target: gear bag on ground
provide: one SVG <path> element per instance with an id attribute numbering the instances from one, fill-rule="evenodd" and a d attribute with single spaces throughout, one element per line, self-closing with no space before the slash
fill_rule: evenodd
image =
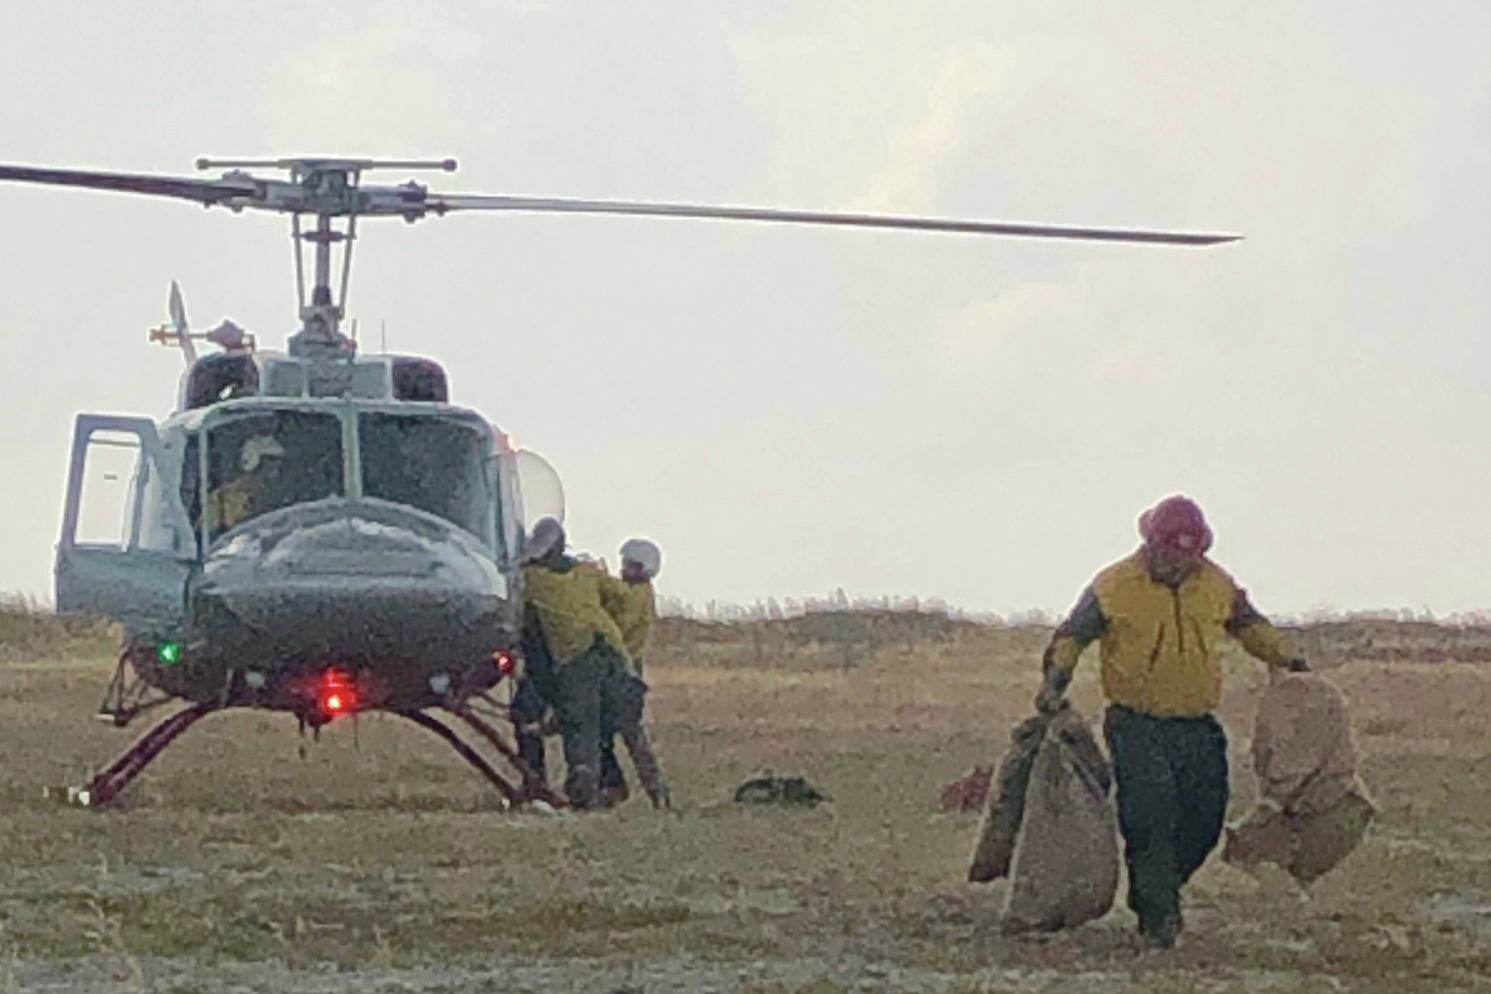
<path id="1" fill-rule="evenodd" d="M 768 773 L 744 782 L 736 789 L 733 800 L 738 803 L 794 805 L 813 806 L 828 800 L 827 796 L 820 792 L 801 776 L 787 777 L 775 776 Z"/>
<path id="2" fill-rule="evenodd" d="M 1252 812 L 1239 823 L 1227 829 L 1223 860 L 1246 867 L 1267 861 L 1280 864 L 1301 884 L 1308 885 L 1334 867 L 1358 845 L 1377 811 L 1357 773 L 1357 757 L 1344 695 L 1329 681 L 1315 674 L 1275 674 L 1259 703 L 1251 754 L 1259 783 L 1260 800 Z"/>
<path id="3" fill-rule="evenodd" d="M 1007 874 L 1013 880 L 1003 927 L 1006 931 L 1051 930 L 1072 927 L 1105 914 L 1112 906 L 1119 875 L 1119 854 L 1111 768 L 1089 727 L 1076 710 L 1068 706 L 1049 716 L 1039 714 L 1014 729 L 1011 746 L 1001 761 L 998 776 L 967 878 L 973 882 L 986 882 Z"/>

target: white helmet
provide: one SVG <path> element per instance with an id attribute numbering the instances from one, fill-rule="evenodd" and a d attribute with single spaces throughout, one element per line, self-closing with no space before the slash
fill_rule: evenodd
<path id="1" fill-rule="evenodd" d="M 660 569 L 661 555 L 659 548 L 653 543 L 645 539 L 635 538 L 623 543 L 619 551 L 623 566 L 629 561 L 637 563 L 649 579 L 656 577 Z"/>
<path id="2" fill-rule="evenodd" d="M 562 550 L 566 544 L 567 538 L 562 524 L 553 516 L 546 516 L 538 520 L 534 525 L 525 543 L 524 554 L 524 562 L 532 562 L 541 560 L 557 549 Z"/>
<path id="3" fill-rule="evenodd" d="M 240 453 L 240 463 L 244 472 L 250 472 L 257 468 L 265 456 L 283 457 L 285 453 L 280 443 L 272 435 L 260 435 L 249 438 L 244 444 Z"/>

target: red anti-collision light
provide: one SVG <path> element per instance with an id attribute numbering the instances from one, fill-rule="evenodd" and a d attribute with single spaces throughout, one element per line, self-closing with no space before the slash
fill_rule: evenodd
<path id="1" fill-rule="evenodd" d="M 351 675 L 338 670 L 328 670 L 323 674 L 318 697 L 321 710 L 329 716 L 355 710 L 357 706 L 357 693 Z"/>
<path id="2" fill-rule="evenodd" d="M 497 650 L 492 654 L 492 658 L 500 674 L 505 676 L 511 674 L 514 670 L 516 666 L 516 658 L 509 650 Z"/>

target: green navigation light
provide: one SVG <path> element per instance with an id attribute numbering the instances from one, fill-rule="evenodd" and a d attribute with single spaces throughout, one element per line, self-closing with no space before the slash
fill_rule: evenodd
<path id="1" fill-rule="evenodd" d="M 173 665 L 180 660 L 182 653 L 182 646 L 179 642 L 169 641 L 159 645 L 157 652 L 159 660 L 166 665 Z"/>

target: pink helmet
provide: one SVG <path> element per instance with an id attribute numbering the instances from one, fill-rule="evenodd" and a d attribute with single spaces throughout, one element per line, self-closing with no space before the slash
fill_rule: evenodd
<path id="1" fill-rule="evenodd" d="M 1142 514 L 1138 521 L 1139 532 L 1147 544 L 1162 545 L 1199 554 L 1207 551 L 1212 544 L 1213 535 L 1199 506 L 1193 500 L 1181 495 L 1166 498 Z"/>

